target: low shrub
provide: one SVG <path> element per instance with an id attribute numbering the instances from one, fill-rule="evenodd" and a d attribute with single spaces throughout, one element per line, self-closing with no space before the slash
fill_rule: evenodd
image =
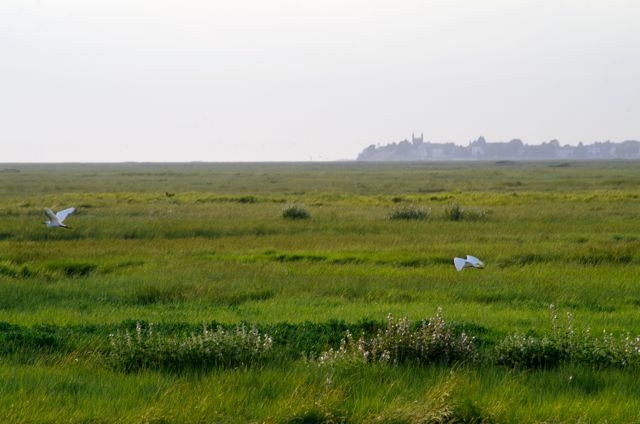
<path id="1" fill-rule="evenodd" d="M 391 220 L 420 220 L 427 219 L 431 212 L 427 209 L 421 208 L 414 206 L 406 206 L 399 208 L 395 209 L 387 216 Z"/>
<path id="2" fill-rule="evenodd" d="M 284 207 L 282 211 L 282 217 L 286 219 L 296 220 L 299 219 L 309 219 L 310 215 L 304 207 L 300 205 L 289 205 Z"/>
<path id="3" fill-rule="evenodd" d="M 469 360 L 474 361 L 479 357 L 473 339 L 463 332 L 458 335 L 454 334 L 452 328 L 444 321 L 440 309 L 435 317 L 422 321 L 416 326 L 412 326 L 407 317 L 397 320 L 388 315 L 386 328 L 379 330 L 375 336 L 368 338 L 363 335 L 356 340 L 348 330 L 337 350 L 330 349 L 322 354 L 319 359 L 320 364 L 347 361 L 370 363 L 414 364 L 418 365 L 435 363 L 442 364 L 450 364 Z"/>
<path id="4" fill-rule="evenodd" d="M 444 214 L 445 218 L 451 221 L 458 221 L 462 220 L 465 212 L 463 208 L 461 207 L 456 203 L 451 205 L 447 208 L 445 208 Z"/>
<path id="5" fill-rule="evenodd" d="M 211 330 L 204 326 L 201 334 L 192 333 L 188 335 L 174 336 L 155 334 L 152 324 L 145 326 L 137 322 L 134 334 L 127 331 L 110 335 L 112 350 L 110 356 L 110 362 L 113 367 L 125 371 L 135 371 L 141 369 L 158 369 L 171 371 L 200 370 L 215 368 L 226 368 L 247 367 L 261 363 L 268 357 L 273 341 L 269 335 L 259 333 L 255 327 L 249 329 L 242 324 L 231 330 L 226 330 L 220 326 L 215 330 Z"/>
<path id="6" fill-rule="evenodd" d="M 624 368 L 640 366 L 640 336 L 634 337 L 627 335 L 617 337 L 610 333 L 604 332 L 602 339 L 592 336 L 589 329 L 579 331 L 574 328 L 572 314 L 567 313 L 566 325 L 559 323 L 555 306 L 550 305 L 552 330 L 549 335 L 537 336 L 526 336 L 518 334 L 508 336 L 496 346 L 494 357 L 496 363 L 512 367 L 529 369 L 554 367 L 563 362 L 589 365 L 597 367 L 619 367 Z"/>

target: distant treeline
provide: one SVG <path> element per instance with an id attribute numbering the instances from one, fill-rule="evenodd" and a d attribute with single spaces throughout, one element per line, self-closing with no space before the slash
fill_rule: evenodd
<path id="1" fill-rule="evenodd" d="M 630 140 L 619 143 L 614 143 L 609 141 L 590 144 L 579 143 L 577 146 L 561 145 L 557 139 L 538 145 L 529 145 L 524 143 L 519 139 L 514 139 L 508 142 L 488 143 L 483 136 L 466 146 L 462 146 L 451 143 L 440 143 L 424 142 L 423 136 L 418 137 L 412 136 L 411 141 L 407 139 L 381 146 L 371 145 L 366 148 L 358 155 L 357 160 L 364 161 L 403 161 L 480 160 L 570 160 L 640 159 L 640 141 Z"/>

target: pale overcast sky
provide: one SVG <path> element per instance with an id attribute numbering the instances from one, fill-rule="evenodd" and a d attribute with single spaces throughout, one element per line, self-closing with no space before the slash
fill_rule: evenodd
<path id="1" fill-rule="evenodd" d="M 118 0 L 0 0 L 0 162 L 241 161 L 294 161 L 354 159 L 367 145 L 392 143 L 424 132 L 425 141 L 466 144 L 482 135 L 490 142 L 519 138 L 529 145 L 557 139 L 563 144 L 612 140 L 640 139 L 640 1 L 630 0 Z"/>

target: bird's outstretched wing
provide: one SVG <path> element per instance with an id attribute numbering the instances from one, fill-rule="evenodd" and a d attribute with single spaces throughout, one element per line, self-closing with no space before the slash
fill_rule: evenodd
<path id="1" fill-rule="evenodd" d="M 454 257 L 454 264 L 457 270 L 457 271 L 461 271 L 465 268 L 474 268 L 481 269 L 485 267 L 485 263 L 476 257 L 467 254 L 466 259 Z"/>
<path id="2" fill-rule="evenodd" d="M 49 218 L 51 222 L 55 222 L 59 220 L 59 219 L 50 208 L 44 208 L 45 215 Z"/>
<path id="3" fill-rule="evenodd" d="M 465 268 L 465 266 L 468 266 L 468 264 L 466 260 L 462 258 L 456 257 L 454 257 L 454 264 L 458 272 Z"/>
<path id="4" fill-rule="evenodd" d="M 484 268 L 485 265 L 483 261 L 482 261 L 476 257 L 475 256 L 467 255 L 466 259 L 473 267 L 481 269 Z"/>
<path id="5" fill-rule="evenodd" d="M 68 215 L 72 214 L 75 210 L 74 206 L 60 211 L 55 214 L 57 215 L 55 215 L 60 223 L 61 223 L 65 220 Z"/>

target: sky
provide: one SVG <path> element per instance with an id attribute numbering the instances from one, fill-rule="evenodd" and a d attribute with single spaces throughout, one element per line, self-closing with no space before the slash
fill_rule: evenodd
<path id="1" fill-rule="evenodd" d="M 249 161 L 327 161 L 353 159 L 368 145 L 382 145 L 424 134 L 424 141 L 464 145 L 483 135 L 489 143 L 518 138 L 530 145 L 557 139 L 562 145 L 640 139 L 640 1 L 626 0 L 0 0 L 0 162 Z"/>

